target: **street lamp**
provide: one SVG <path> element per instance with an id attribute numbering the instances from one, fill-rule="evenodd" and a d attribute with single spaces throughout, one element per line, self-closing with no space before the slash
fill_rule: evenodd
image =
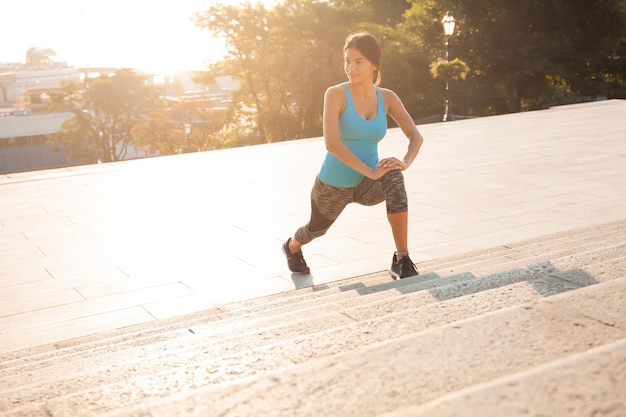
<path id="1" fill-rule="evenodd" d="M 184 125 L 184 129 L 187 139 L 187 148 L 189 151 L 190 147 L 190 138 L 191 124 L 189 123 L 185 123 Z"/>
<path id="2" fill-rule="evenodd" d="M 449 61 L 450 38 L 454 33 L 455 25 L 456 21 L 449 11 L 448 11 L 442 19 L 442 23 L 444 31 L 446 38 L 446 56 L 445 54 L 446 61 Z M 444 112 L 442 120 L 444 122 L 449 120 L 449 82 L 446 78 L 445 86 L 444 107 Z"/>

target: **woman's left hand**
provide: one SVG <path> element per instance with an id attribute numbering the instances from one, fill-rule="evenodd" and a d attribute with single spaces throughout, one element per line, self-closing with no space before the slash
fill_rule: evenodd
<path id="1" fill-rule="evenodd" d="M 380 160 L 378 164 L 378 166 L 387 170 L 393 170 L 395 169 L 404 170 L 408 168 L 408 166 L 405 162 L 394 157 L 388 157 L 390 158 L 385 158 Z"/>

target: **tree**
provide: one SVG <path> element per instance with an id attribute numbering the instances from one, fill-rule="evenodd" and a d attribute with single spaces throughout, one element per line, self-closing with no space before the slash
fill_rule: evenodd
<path id="1" fill-rule="evenodd" d="M 104 162 L 118 161 L 126 158 L 129 145 L 132 143 L 131 130 L 137 124 L 146 120 L 155 109 L 162 105 L 161 92 L 159 88 L 148 84 L 143 76 L 131 70 L 121 70 L 113 75 L 103 75 L 94 79 L 87 79 L 84 84 L 70 83 L 65 85 L 62 92 L 53 94 L 52 101 L 54 106 L 67 108 L 75 115 L 65 122 L 56 137 L 56 142 L 64 146 L 70 158 L 83 162 L 94 162 L 98 160 Z"/>
<path id="2" fill-rule="evenodd" d="M 173 126 L 166 108 L 159 108 L 151 113 L 149 119 L 139 123 L 132 128 L 130 133 L 135 143 L 143 149 L 148 156 L 165 156 L 180 153 L 184 146 L 184 132 L 182 126 Z"/>
<path id="3" fill-rule="evenodd" d="M 432 82 L 429 69 L 430 59 L 429 55 L 424 53 L 416 39 L 414 32 L 407 30 L 406 25 L 401 24 L 396 27 L 373 25 L 363 27 L 379 38 L 383 52 L 382 73 L 381 87 L 389 88 L 398 94 L 410 114 L 417 119 L 423 118 L 437 113 L 439 108 L 438 96 L 440 96 L 437 84 Z"/>
<path id="4" fill-rule="evenodd" d="M 457 31 L 451 39 L 450 59 L 459 58 L 471 68 L 465 81 L 455 83 L 451 103 L 458 96 L 481 97 L 496 101 L 470 107 L 465 114 L 482 115 L 539 108 L 576 99 L 576 80 L 609 79 L 617 85 L 624 80 L 617 75 L 623 68 L 626 40 L 624 29 L 626 0 L 523 0 L 512 2 L 495 0 L 394 0 L 287 0 L 270 9 L 248 3 L 241 6 L 215 5 L 196 15 L 196 24 L 212 36 L 225 38 L 228 51 L 224 61 L 211 65 L 207 75 L 235 77 L 241 87 L 233 93 L 232 107 L 228 110 L 222 146 L 234 146 L 278 141 L 320 134 L 324 91 L 331 85 L 344 81 L 341 46 L 347 34 L 365 29 L 377 36 L 383 47 L 383 85 L 396 91 L 414 118 L 438 114 L 443 85 L 439 79 L 433 80 L 428 65 L 445 55 L 446 48 L 441 19 L 447 10 L 457 18 Z"/>
<path id="5" fill-rule="evenodd" d="M 370 0 L 368 2 L 371 6 L 372 11 L 373 23 L 393 27 L 401 23 L 404 12 L 410 8 L 410 3 L 406 0 Z"/>
<path id="6" fill-rule="evenodd" d="M 504 2 L 497 0 L 419 0 L 413 0 L 411 9 L 405 14 L 407 24 L 416 32 L 425 51 L 430 51 L 433 61 L 443 52 L 443 36 L 440 21 L 446 11 L 450 10 L 457 20 L 457 31 L 453 37 L 451 58 L 458 57 L 467 62 L 473 70 L 464 86 L 466 93 L 508 97 L 510 103 L 509 112 L 544 107 L 556 101 L 555 96 L 578 82 L 605 71 L 607 59 L 616 48 L 624 52 L 624 44 L 618 41 L 624 37 L 626 20 L 623 0 L 523 0 L 512 2 Z"/>
<path id="7" fill-rule="evenodd" d="M 243 137 L 245 143 L 271 142 L 321 134 L 321 115 L 324 91 L 329 86 L 342 80 L 342 66 L 341 45 L 347 34 L 344 27 L 357 25 L 360 14 L 349 6 L 331 2 L 304 0 L 290 0 L 269 10 L 260 4 L 255 5 L 247 4 L 241 7 L 217 4 L 197 15 L 196 21 L 198 26 L 209 31 L 212 36 L 225 38 L 228 51 L 226 59 L 210 68 L 214 74 L 237 78 L 241 86 L 233 95 L 233 107 L 230 114 L 232 123 L 240 127 L 238 135 Z M 241 143 L 241 138 L 230 138 L 229 142 Z"/>
<path id="8" fill-rule="evenodd" d="M 134 142 L 141 146 L 150 155 L 170 155 L 192 150 L 197 151 L 204 151 L 222 148 L 223 141 L 222 130 L 224 126 L 225 110 L 212 109 L 212 104 L 209 97 L 169 102 L 167 105 L 156 110 L 151 114 L 149 119 L 136 125 L 131 131 Z M 190 125 L 189 144 L 184 128 L 186 124 Z"/>

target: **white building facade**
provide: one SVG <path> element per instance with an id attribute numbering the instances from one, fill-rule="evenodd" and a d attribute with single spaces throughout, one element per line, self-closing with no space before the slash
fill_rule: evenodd
<path id="1" fill-rule="evenodd" d="M 72 68 L 29 68 L 4 70 L 0 69 L 0 174 L 71 165 L 62 149 L 56 149 L 51 142 L 52 135 L 60 130 L 62 123 L 73 115 L 67 112 L 51 112 L 45 110 L 49 92 L 60 89 L 63 82 L 78 82 L 80 78 L 79 70 Z"/>

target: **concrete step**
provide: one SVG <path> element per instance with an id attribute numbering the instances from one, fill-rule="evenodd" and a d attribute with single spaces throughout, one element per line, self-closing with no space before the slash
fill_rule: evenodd
<path id="1" fill-rule="evenodd" d="M 25 384 L 5 390 L 11 404 L 44 405 L 46 401 L 63 398 L 65 410 L 69 410 L 71 415 L 87 415 L 80 408 L 86 398 L 96 398 L 101 407 L 96 410 L 91 405 L 89 412 L 110 411 L 116 407 L 131 407 L 137 397 L 159 399 L 153 393 L 173 390 L 172 383 L 182 388 L 223 384 L 251 377 L 264 372 L 285 369 L 320 358 L 355 350 L 383 341 L 401 337 L 510 306 L 543 298 L 528 281 L 438 303 L 428 302 L 410 310 L 399 310 L 351 324 L 333 322 L 329 315 L 277 329 L 260 329 L 258 334 L 247 334 L 222 340 L 206 340 L 201 344 L 193 343 L 185 347 L 160 348 L 155 352 L 148 348 L 118 353 L 114 350 L 85 360 L 68 360 L 56 367 L 48 367 L 45 371 L 22 375 L 19 379 Z M 318 328 L 322 322 L 329 328 L 313 333 L 317 321 Z M 131 398 L 120 397 L 120 392 L 133 392 Z"/>
<path id="2" fill-rule="evenodd" d="M 512 264 L 516 260 L 521 261 L 514 265 L 529 265 L 522 262 L 532 258 L 527 254 L 542 255 L 543 260 L 561 256 L 557 252 L 571 254 L 574 246 L 578 247 L 577 252 L 583 252 L 585 248 L 604 247 L 626 242 L 626 221 L 613 222 L 593 228 L 585 228 L 568 232 L 560 233 L 498 247 L 468 252 L 463 254 L 425 262 L 418 264 L 421 274 L 430 274 L 434 273 L 438 276 L 448 276 L 460 268 L 464 271 L 475 271 L 477 265 L 482 266 L 489 265 L 496 271 L 502 271 L 502 264 Z M 388 275 L 384 272 L 369 275 L 289 292 L 287 297 L 282 294 L 245 301 L 228 305 L 230 309 L 238 310 L 242 308 L 248 308 L 260 305 L 265 308 L 270 304 L 280 304 L 291 303 L 292 297 L 305 298 L 312 298 L 311 290 L 322 296 L 333 291 L 344 291 L 348 289 L 361 289 L 370 287 L 368 280 L 377 280 L 380 276 L 388 283 Z"/>
<path id="3" fill-rule="evenodd" d="M 504 264 L 511 268 L 529 265 L 520 254 L 523 247 L 543 254 L 546 260 L 562 242 L 567 242 L 570 253 L 572 246 L 578 246 L 580 252 L 583 248 L 580 239 L 587 240 L 591 237 L 595 246 L 608 245 L 613 241 L 622 242 L 626 241 L 626 222 L 615 222 L 598 227 L 572 231 L 570 235 L 561 233 L 538 239 L 540 244 L 532 240 L 490 250 L 469 252 L 466 256 L 455 256 L 439 260 L 439 271 L 430 273 L 427 269 L 434 269 L 435 263 L 427 263 L 420 265 L 424 277 L 446 277 L 454 274 L 462 279 L 466 275 L 485 275 L 493 271 L 500 272 Z M 203 312 L 135 327 L 137 335 L 129 335 L 127 328 L 117 333 L 123 337 L 131 337 L 135 340 L 142 335 L 158 334 L 163 338 L 170 330 L 175 337 L 186 334 L 181 329 L 180 323 L 183 321 L 190 326 L 197 322 L 202 323 L 212 319 L 221 320 L 228 317 L 241 315 L 242 312 L 263 310 L 265 314 L 270 306 L 286 306 L 286 309 L 293 310 L 292 303 L 297 299 L 313 304 L 315 298 L 334 297 L 339 293 L 348 293 L 356 291 L 361 294 L 386 289 L 386 285 L 398 285 L 389 283 L 389 278 L 385 271 L 351 279 L 248 301 L 228 305 Z M 75 341 L 69 341 L 22 352 L 0 355 L 0 360 L 5 363 L 13 359 L 22 357 L 29 353 L 45 352 L 52 349 L 57 356 L 59 348 L 70 348 Z M 96 343 L 104 343 L 99 335 L 91 338 Z M 516 255 L 519 259 L 513 262 L 511 248 L 518 252 Z M 75 342 L 84 345 L 89 338 L 83 338 Z M 495 256 L 496 252 L 509 253 L 502 257 Z M 473 267 L 482 266 L 482 270 L 472 270 L 469 265 Z M 447 270 L 453 261 L 457 266 Z M 115 337 L 116 332 L 112 332 L 110 337 Z M 468 266 L 463 267 L 464 261 Z"/>
<path id="4" fill-rule="evenodd" d="M 618 222 L 597 229 L 584 229 L 580 231 L 572 232 L 571 236 L 567 236 L 560 233 L 551 238 L 544 237 L 536 241 L 530 241 L 520 242 L 487 250 L 469 252 L 465 257 L 458 256 L 444 259 L 442 262 L 430 261 L 419 266 L 431 269 L 442 274 L 454 273 L 459 266 L 465 269 L 486 273 L 512 267 L 540 262 L 550 259 L 554 259 L 569 255 L 582 253 L 601 247 L 611 247 L 625 243 L 626 233 L 626 222 Z"/>
<path id="5" fill-rule="evenodd" d="M 135 327 L 138 334 L 159 334 L 163 335 L 169 330 L 176 334 L 180 334 L 180 322 L 184 321 L 191 326 L 195 322 L 205 322 L 212 319 L 223 319 L 230 316 L 239 315 L 244 311 L 265 310 L 270 306 L 286 305 L 288 309 L 294 309 L 290 305 L 296 299 L 304 300 L 308 303 L 313 303 L 312 299 L 333 296 L 340 292 L 349 292 L 353 290 L 363 293 L 375 291 L 383 288 L 378 283 L 389 283 L 389 277 L 384 273 L 377 273 L 315 287 L 244 302 L 233 304 L 203 312 Z M 556 241 L 567 241 L 570 248 L 574 245 L 579 245 L 578 238 L 588 239 L 593 230 L 599 231 L 595 237 L 596 245 L 606 245 L 607 241 L 600 238 L 607 235 L 625 242 L 626 237 L 620 238 L 625 232 L 623 227 L 626 222 L 616 223 L 594 229 L 583 229 L 583 231 L 573 231 L 571 239 L 565 238 L 562 233 L 553 236 Z M 502 271 L 502 262 L 497 262 L 500 258 L 494 256 L 483 262 L 488 266 L 488 270 L 478 270 L 472 271 L 468 266 L 464 271 L 458 267 L 454 269 L 440 272 L 430 272 L 424 267 L 429 265 L 420 265 L 424 276 L 436 277 L 447 276 L 454 274 L 461 276 L 465 274 L 486 274 L 492 271 Z M 24 351 L 0 356 L 3 363 L 30 353 L 44 352 L 48 350 L 53 350 L 58 354 L 58 349 L 71 347 L 74 342 L 71 341 Z M 517 248 L 528 247 L 538 249 L 542 253 L 547 256 L 555 245 L 550 238 L 541 238 L 541 245 L 537 248 L 537 244 L 531 241 L 509 246 Z M 475 256 L 484 257 L 495 251 L 503 250 L 501 246 L 491 251 L 470 252 L 467 256 L 465 262 L 472 263 Z M 511 268 L 524 265 L 524 258 L 513 262 L 508 255 L 503 261 Z M 459 259 L 463 262 L 463 257 L 457 256 L 439 260 L 442 265 L 448 264 L 450 258 Z M 130 333 L 125 329 L 117 334 L 124 336 Z M 87 342 L 88 338 L 82 338 L 77 343 L 83 344 Z M 102 339 L 99 335 L 92 338 L 96 343 Z M 111 337 L 115 337 L 115 332 L 111 332 Z"/>
<path id="6" fill-rule="evenodd" d="M 304 335 L 308 337 L 314 333 L 338 329 L 340 334 L 346 326 L 354 323 L 355 317 L 360 316 L 359 320 L 367 320 L 368 304 L 361 300 L 347 303 L 334 302 L 316 309 L 296 310 L 290 314 L 281 314 L 257 320 L 214 322 L 194 327 L 194 334 L 186 333 L 182 338 L 160 340 L 153 340 L 148 343 L 135 344 L 131 342 L 107 345 L 96 349 L 92 347 L 58 356 L 10 368 L 5 368 L 3 377 L 0 381 L 0 388 L 6 393 L 13 391 L 16 396 L 23 396 L 23 389 L 15 385 L 16 376 L 22 385 L 32 384 L 27 390 L 32 396 L 27 401 L 36 401 L 46 396 L 59 378 L 75 387 L 97 375 L 98 383 L 114 381 L 136 372 L 136 360 L 141 357 L 142 365 L 151 367 L 151 373 L 163 372 L 167 375 L 172 367 L 180 363 L 200 363 L 206 356 L 214 360 L 238 354 L 257 349 L 265 344 L 288 344 Z M 426 292 L 413 292 L 405 297 L 395 296 L 394 303 L 402 302 L 403 298 L 413 301 L 411 307 L 429 304 L 437 301 Z M 105 379 L 98 375 L 98 368 L 107 369 L 111 363 L 115 363 L 115 372 L 107 371 Z M 380 298 L 376 308 L 372 308 L 374 318 L 381 315 L 377 309 L 381 308 Z M 375 292 L 375 296 L 386 295 L 390 292 Z M 387 314 L 397 311 L 390 306 Z M 403 309 L 398 311 L 408 314 L 412 312 Z M 337 310 L 340 304 L 346 311 Z M 366 329 L 370 324 L 364 323 Z"/>
<path id="7" fill-rule="evenodd" d="M 493 259 L 495 255 L 504 254 L 508 256 L 517 252 L 526 252 L 530 251 L 536 254 L 546 254 L 552 252 L 552 248 L 561 247 L 563 244 L 571 246 L 572 243 L 589 238 L 593 240 L 597 240 L 602 236 L 623 235 L 626 228 L 626 221 L 622 220 L 595 226 L 582 228 L 549 234 L 543 236 L 530 239 L 516 241 L 509 244 L 491 248 L 474 250 L 447 257 L 443 259 L 437 259 L 420 264 L 427 267 L 440 269 L 457 264 L 459 260 L 465 265 L 469 264 L 468 259 L 485 260 Z"/>
<path id="8" fill-rule="evenodd" d="M 182 338 L 176 348 L 183 349 L 190 343 L 190 339 L 197 340 L 206 337 L 216 340 L 220 338 L 237 337 L 246 332 L 253 332 L 276 323 L 284 323 L 302 320 L 305 315 L 311 316 L 331 312 L 331 306 L 337 307 L 341 302 L 351 304 L 350 298 L 359 297 L 358 293 L 350 290 L 330 294 L 322 298 L 302 299 L 297 298 L 291 305 L 281 305 L 275 308 L 259 309 L 238 315 L 223 314 L 221 310 L 207 310 L 202 317 L 181 318 L 169 321 L 167 325 L 158 324 L 151 326 L 145 325 L 101 335 L 100 339 L 88 338 L 71 341 L 69 346 L 57 350 L 44 352 L 4 361 L 0 374 L 0 378 L 13 376 L 17 372 L 30 372 L 31 369 L 70 362 L 109 352 L 114 345 L 117 351 L 125 349 L 136 349 L 142 346 L 151 346 Z M 416 278 L 423 282 L 427 288 L 438 284 L 431 279 L 417 277 L 407 280 L 390 282 L 394 288 L 407 285 Z M 395 296 L 393 292 L 377 291 L 370 298 L 381 298 Z M 382 277 L 376 276 L 376 282 L 380 282 Z M 383 281 L 389 283 L 390 278 L 386 277 Z"/>
<path id="9" fill-rule="evenodd" d="M 228 384 L 208 385 L 157 400 L 153 398 L 130 409 L 113 411 L 105 416 L 168 416 L 205 415 L 244 416 L 317 415 L 376 416 L 401 408 L 422 404 L 442 396 L 514 374 L 525 372 L 604 346 L 611 351 L 626 340 L 626 304 L 622 302 L 626 287 L 626 277 L 570 292 L 522 306 L 507 308 L 420 332 L 303 363 L 290 368 L 258 375 Z M 622 383 L 611 382 L 600 387 L 609 391 L 604 397 L 623 397 Z M 51 401 L 48 406 L 52 414 L 79 401 L 77 396 L 72 403 L 65 399 Z M 615 354 L 607 366 L 624 367 L 620 362 L 623 354 Z M 598 310 L 596 304 L 582 301 L 591 299 L 603 301 L 603 309 Z"/>
<path id="10" fill-rule="evenodd" d="M 528 283 L 520 283 L 515 287 L 497 289 L 456 299 L 440 304 L 431 304 L 411 312 L 400 312 L 373 320 L 369 323 L 361 323 L 324 333 L 324 338 L 314 337 L 307 342 L 305 336 L 289 341 L 282 346 L 276 345 L 241 352 L 237 355 L 225 355 L 221 357 L 215 357 L 209 352 L 201 352 L 212 359 L 208 361 L 202 357 L 179 357 L 180 363 L 169 363 L 159 373 L 155 363 L 140 355 L 134 359 L 134 369 L 124 369 L 117 363 L 103 375 L 96 369 L 90 369 L 87 375 L 77 375 L 73 384 L 71 375 L 64 378 L 61 384 L 56 383 L 44 384 L 42 395 L 49 393 L 59 394 L 59 385 L 73 385 L 74 389 L 90 384 L 93 388 L 90 392 L 80 391 L 74 395 L 69 395 L 65 402 L 77 395 L 79 404 L 83 403 L 84 398 L 99 398 L 99 403 L 120 405 L 128 405 L 118 398 L 120 392 L 132 392 L 140 396 L 149 396 L 150 387 L 146 385 L 147 375 L 144 371 L 134 383 L 112 384 L 104 389 L 97 385 L 111 378 L 118 381 L 133 377 L 137 372 L 137 362 L 141 360 L 140 368 L 148 373 L 151 382 L 160 387 L 166 387 L 173 381 L 184 386 L 193 385 L 196 380 L 201 377 L 204 385 L 220 383 L 232 378 L 233 373 L 238 378 L 256 374 L 259 354 L 263 357 L 263 366 L 267 367 L 269 363 L 279 363 L 278 368 L 291 366 L 291 362 L 298 363 L 315 358 L 317 354 L 340 353 L 354 348 L 363 346 L 376 341 L 387 340 L 392 337 L 400 337 L 410 332 L 415 332 L 451 322 L 461 318 L 496 310 L 510 304 L 511 300 L 534 300 L 542 298 Z M 17 393 L 28 404 L 36 403 L 35 399 L 26 397 L 24 392 L 34 393 L 34 387 L 22 387 Z M 285 350 L 290 350 L 290 362 L 279 364 L 280 356 L 285 354 Z M 205 366 L 212 366 L 207 375 L 202 376 L 203 371 L 197 369 Z M 332 353 L 328 348 L 328 340 L 333 340 Z M 80 410 L 72 409 L 72 415 L 80 415 Z M 108 397 L 103 398 L 102 391 L 110 393 Z M 390 325 L 390 323 L 401 323 L 401 326 Z M 240 346 L 233 345 L 232 349 L 237 350 Z M 217 361 L 220 365 L 218 370 L 215 365 Z M 296 348 L 288 345 L 297 343 Z M 185 362 L 192 365 L 182 366 Z"/>
<path id="11" fill-rule="evenodd" d="M 12 364 L 6 363 L 0 373 L 0 389 L 6 388 L 18 373 L 28 374 L 21 381 L 28 381 L 28 375 L 34 377 L 33 370 L 60 366 L 67 374 L 69 362 L 81 369 L 81 361 L 88 360 L 91 368 L 102 362 L 124 360 L 124 350 L 166 352 L 174 349 L 179 353 L 196 348 L 196 344 L 201 344 L 207 339 L 230 343 L 230 339 L 240 339 L 247 334 L 259 336 L 263 333 L 274 333 L 280 330 L 283 337 L 288 333 L 287 328 L 294 328 L 291 333 L 297 335 L 305 328 L 311 331 L 330 325 L 337 325 L 355 320 L 365 320 L 384 314 L 416 308 L 422 305 L 526 281 L 532 285 L 537 294 L 548 296 L 592 283 L 587 274 L 568 271 L 565 279 L 561 279 L 558 271 L 539 266 L 480 277 L 467 274 L 423 281 L 422 279 L 395 281 L 379 284 L 380 288 L 364 287 L 356 291 L 339 293 L 320 299 L 313 299 L 311 303 L 299 301 L 288 308 L 284 306 L 236 318 L 230 317 L 220 321 L 211 321 L 191 326 L 187 322 L 183 327 L 167 333 L 166 337 L 158 333 L 147 338 L 130 332 L 127 338 L 104 339 L 98 344 L 87 344 L 75 349 L 64 349 L 55 354 L 41 355 L 36 359 L 16 361 Z M 596 250 L 590 258 L 597 265 L 589 265 L 598 271 L 614 269 L 613 251 L 609 250 Z M 106 355 L 110 355 L 113 345 L 118 358 L 109 359 Z M 588 259 L 579 257 L 577 265 L 585 265 L 580 261 Z M 360 299 L 364 295 L 368 295 L 366 302 Z"/>
<path id="12" fill-rule="evenodd" d="M 604 417 L 623 417 L 626 409 L 626 338 L 522 372 L 510 375 L 446 395 L 424 404 L 384 413 L 384 417 L 489 417 L 512 416 L 569 416 L 592 417 L 600 415 Z"/>
<path id="13" fill-rule="evenodd" d="M 419 334 L 525 303 L 536 302 L 552 295 L 626 275 L 616 273 L 624 271 L 624 228 L 614 224 L 597 234 L 595 242 L 590 231 L 572 233 L 569 252 L 562 248 L 550 252 L 548 248 L 560 246 L 547 238 L 542 239 L 542 246 L 530 241 L 526 243 L 530 259 L 537 260 L 534 251 L 543 249 L 544 257 L 536 264 L 483 276 L 475 275 L 476 254 L 468 254 L 468 268 L 463 268 L 462 258 L 457 256 L 454 261 L 464 272 L 441 276 L 432 272 L 409 280 L 391 281 L 385 273 L 379 273 L 331 284 L 322 291 L 297 291 L 233 305 L 148 326 L 126 329 L 103 335 L 72 341 L 62 348 L 19 353 L 3 362 L 0 371 L 0 410 L 12 415 L 97 415 L 101 413 L 114 413 L 136 404 L 140 399 L 154 401 L 204 387 L 239 383 L 267 372 L 274 373 L 304 366 L 308 363 L 360 350 L 381 343 Z M 84 406 L 86 398 L 94 400 L 87 410 Z M 562 234 L 554 238 L 559 241 L 567 240 Z M 550 253 L 564 255 L 551 260 Z M 529 265 L 524 257 L 514 260 Z M 511 265 L 509 258 L 498 265 Z M 51 411 L 55 406 L 68 412 Z"/>

